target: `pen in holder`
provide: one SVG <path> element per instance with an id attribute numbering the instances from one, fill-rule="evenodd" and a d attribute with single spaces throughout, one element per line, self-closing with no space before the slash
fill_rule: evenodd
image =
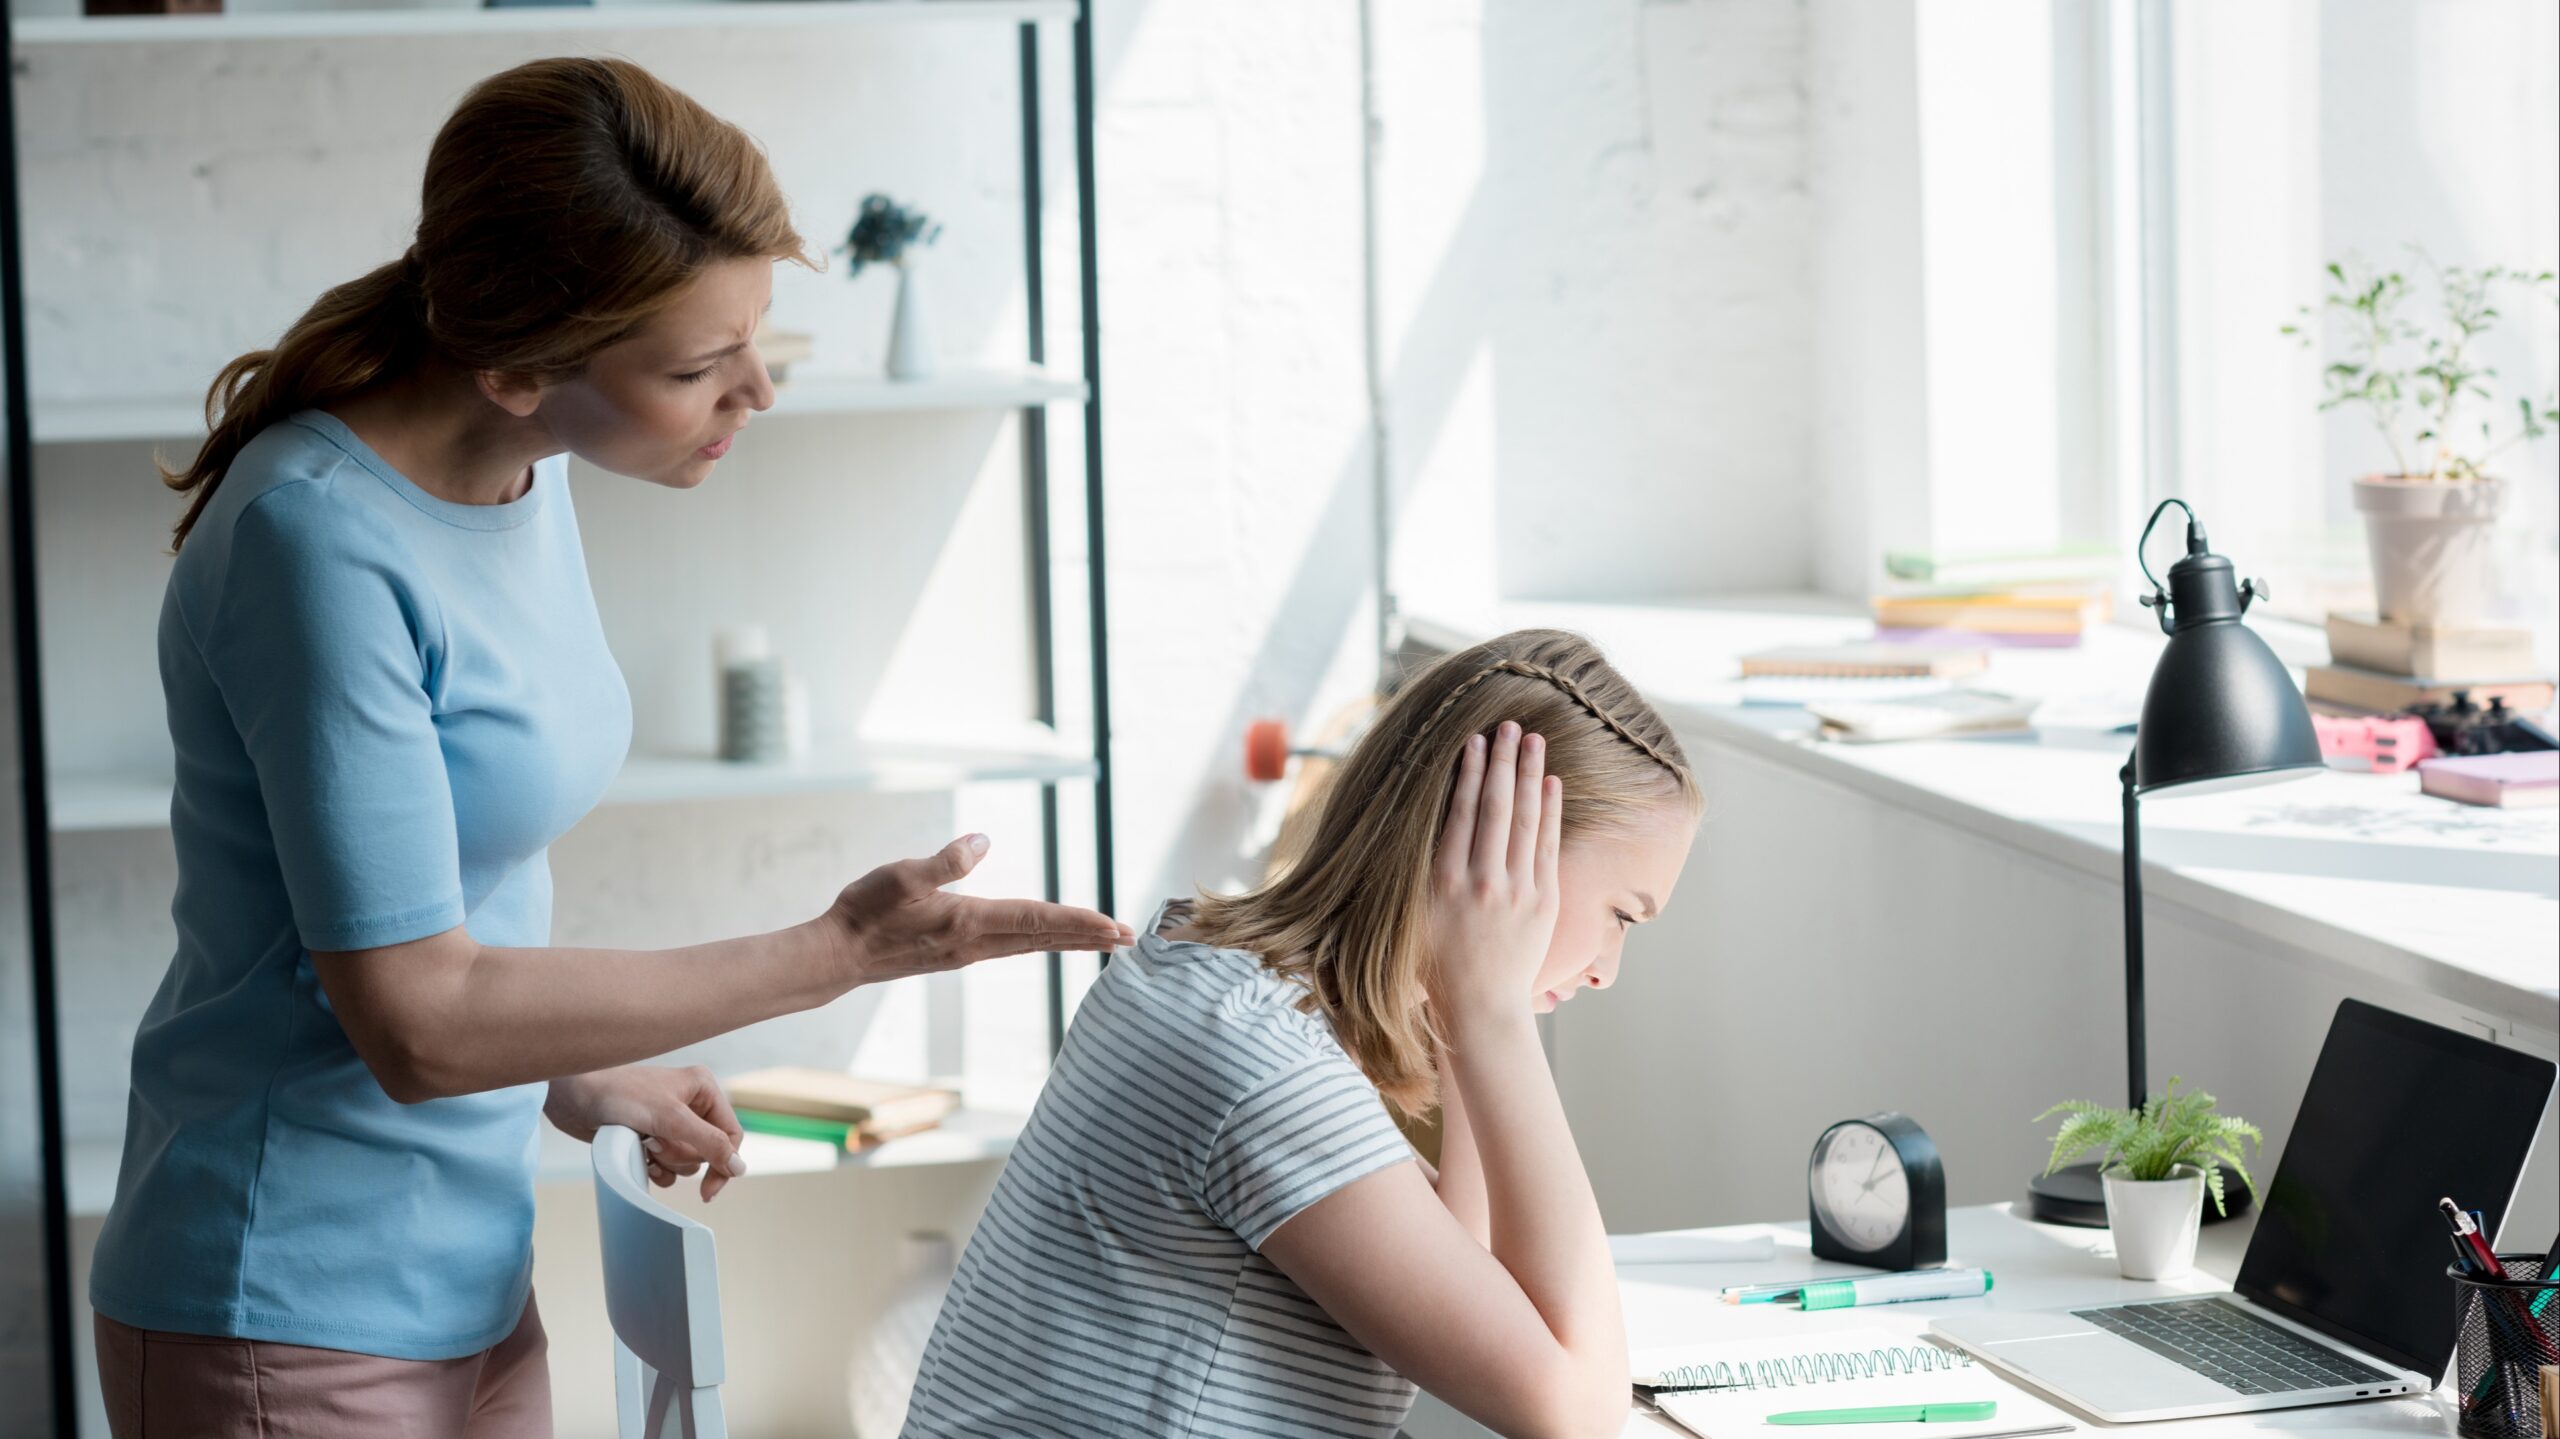
<path id="1" fill-rule="evenodd" d="M 2447 1269 L 2455 1287 L 2459 1338 L 2456 1368 L 2459 1434 L 2469 1439 L 2545 1439 L 2547 1431 L 2539 1374 L 2545 1365 L 2560 1364 L 2560 1277 L 2545 1280 L 2540 1255 L 2499 1255 L 2505 1278 L 2484 1278 L 2458 1266 Z"/>

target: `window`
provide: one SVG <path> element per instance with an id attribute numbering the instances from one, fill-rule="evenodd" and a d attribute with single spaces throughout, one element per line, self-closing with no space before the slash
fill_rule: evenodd
<path id="1" fill-rule="evenodd" d="M 2133 82 L 2110 111 L 2113 125 L 2135 127 L 2134 213 L 2115 218 L 2137 262 L 2143 366 L 2118 373 L 2120 398 L 2143 416 L 2141 469 L 2151 498 L 2177 493 L 2198 505 L 2219 551 L 2274 582 L 2278 611 L 2316 621 L 2326 609 L 2371 606 L 2362 527 L 2352 507 L 2351 479 L 2393 468 L 2390 452 L 2361 408 L 2319 412 L 2320 370 L 2344 343 L 2335 326 L 2319 325 L 2308 348 L 2280 331 L 2321 294 L 2324 262 L 2353 256 L 2412 277 L 2411 318 L 2434 318 L 2430 264 L 2560 271 L 2560 85 L 2549 59 L 2560 46 L 2560 10 L 2540 0 L 2429 4 L 2408 0 L 2276 0 L 2239 6 L 2202 0 L 2119 0 L 2110 33 L 2112 72 Z M 2511 620 L 2535 624 L 2547 662 L 2560 595 L 2560 449 L 2551 437 L 2505 450 L 2493 469 L 2510 487 L 2500 538 L 2500 585 Z M 2486 353 L 2497 373 L 2499 435 L 2513 429 L 2514 396 L 2547 396 L 2560 373 L 2560 330 L 2549 302 L 2510 293 Z"/>

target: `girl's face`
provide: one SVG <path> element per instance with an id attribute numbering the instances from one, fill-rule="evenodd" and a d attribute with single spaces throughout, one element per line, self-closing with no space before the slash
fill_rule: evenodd
<path id="1" fill-rule="evenodd" d="M 1533 1005 L 1538 1012 L 1548 1012 L 1588 988 L 1606 988 L 1615 980 L 1627 931 L 1661 914 L 1683 869 L 1697 826 L 1685 807 L 1675 802 L 1655 806 L 1638 826 L 1626 833 L 1580 836 L 1567 840 L 1558 856 L 1559 915 L 1549 950 L 1537 977 Z"/>
<path id="2" fill-rule="evenodd" d="M 544 389 L 537 411 L 559 445 L 604 470 L 676 489 L 690 489 L 705 480 L 752 414 L 772 406 L 775 392 L 751 337 L 771 299 L 773 263 L 760 257 L 715 262 L 673 303 L 633 335 L 595 354 L 582 374 Z"/>

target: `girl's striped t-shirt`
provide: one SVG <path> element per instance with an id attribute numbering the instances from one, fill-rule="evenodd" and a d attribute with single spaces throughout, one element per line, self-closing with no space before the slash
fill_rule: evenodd
<path id="1" fill-rule="evenodd" d="M 1060 1057 L 963 1257 L 923 1358 L 904 1433 L 910 1439 L 944 1436 L 1394 1436 L 1409 1409 L 1415 1389 L 1360 1346 L 1257 1251 L 1289 1218 L 1353 1180 L 1415 1158 L 1370 1085 L 1321 1018 L 1296 1007 L 1304 988 L 1267 971 L 1252 953 L 1161 938 L 1159 923 L 1109 964 L 1080 1007 Z"/>

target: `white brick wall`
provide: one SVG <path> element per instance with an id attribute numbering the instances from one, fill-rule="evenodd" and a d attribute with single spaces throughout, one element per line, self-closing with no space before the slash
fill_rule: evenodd
<path id="1" fill-rule="evenodd" d="M 1387 168 L 1382 176 L 1390 410 L 1404 572 L 1413 583 L 1639 591 L 1793 585 L 1808 575 L 1803 19 L 1795 0 L 1546 6 L 1511 0 L 1379 5 Z M 1097 18 L 1103 304 L 1122 908 L 1250 874 L 1272 799 L 1240 781 L 1239 733 L 1255 714 L 1315 720 L 1369 684 L 1370 491 L 1361 340 L 1358 31 L 1350 1 L 1102 0 Z M 189 390 L 234 351 L 272 335 L 315 290 L 398 250 L 429 128 L 468 80 L 513 58 L 501 45 L 444 40 L 412 45 L 177 46 L 37 55 L 20 75 L 39 395 Z M 708 630 L 763 617 L 820 677 L 821 723 L 893 725 L 900 697 L 950 688 L 990 709 L 1019 706 L 1018 660 L 890 617 L 1004 612 L 950 556 L 1003 551 L 1008 435 L 900 424 L 853 431 L 842 473 L 827 473 L 818 431 L 739 452 L 710 496 L 633 495 L 581 480 L 600 599 L 651 731 L 670 744 L 698 739 Z M 950 353 L 1012 354 L 1020 324 L 1011 49 L 908 37 L 884 60 L 850 38 L 612 36 L 767 141 L 809 230 L 830 241 L 864 188 L 916 196 L 953 222 L 932 260 L 936 327 Z M 149 642 L 165 510 L 133 446 L 48 450 L 43 499 L 54 730 L 104 764 L 160 742 Z M 665 816 L 602 819 L 561 848 L 563 930 L 680 939 L 765 916 L 929 816 L 834 822 L 807 806 L 669 835 Z M 75 1079 L 75 1114 L 102 1123 L 121 1108 L 121 1052 L 166 953 L 166 839 L 93 837 L 68 844 L 67 900 L 83 931 L 79 1037 L 115 1060 Z M 785 275 L 776 317 L 819 330 L 828 367 L 867 367 L 885 333 L 887 286 Z M 801 609 L 761 570 L 819 564 L 774 527 L 814 513 L 851 534 L 842 588 Z M 1052 307 L 1071 322 L 1072 194 L 1062 69 L 1049 76 Z M 938 564 L 908 564 L 860 527 L 917 471 L 954 476 L 945 497 L 900 488 L 896 503 L 953 538 Z M 699 855 L 705 842 L 761 857 L 706 898 L 613 881 Z M 1074 416 L 1054 431 L 1058 484 L 1076 485 Z M 1071 608 L 1060 675 L 1072 709 L 1082 687 Z M 661 553 L 671 534 L 701 537 L 702 554 Z"/>

